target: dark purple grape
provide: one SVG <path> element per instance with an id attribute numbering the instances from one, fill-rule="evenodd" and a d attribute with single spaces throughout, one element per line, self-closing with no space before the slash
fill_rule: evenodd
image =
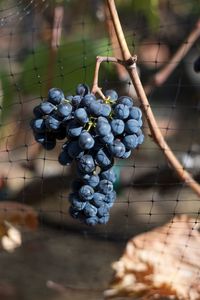
<path id="1" fill-rule="evenodd" d="M 77 94 L 83 96 L 81 97 L 85 96 L 85 95 L 90 93 L 90 90 L 88 85 L 86 84 L 79 84 L 76 88 L 76 92 Z"/>
<path id="2" fill-rule="evenodd" d="M 118 97 L 118 95 L 116 91 L 114 90 L 106 90 L 105 92 L 105 96 L 110 98 L 110 100 L 114 102 L 117 101 Z"/>
<path id="3" fill-rule="evenodd" d="M 62 100 L 65 98 L 64 93 L 62 92 L 63 91 L 57 88 L 51 88 L 48 93 L 48 101 L 55 105 L 58 105 L 61 101 Z"/>
<path id="4" fill-rule="evenodd" d="M 44 119 L 42 119 L 38 118 L 40 119 L 35 119 L 31 120 L 30 125 L 34 132 L 39 133 L 44 133 L 46 128 Z"/>
<path id="5" fill-rule="evenodd" d="M 69 155 L 67 151 L 65 150 L 63 150 L 59 155 L 58 160 L 60 164 L 64 166 L 67 165 L 67 166 L 71 164 L 73 160 Z"/>
<path id="6" fill-rule="evenodd" d="M 44 115 L 48 115 L 52 113 L 56 108 L 53 104 L 47 101 L 41 103 L 39 108 L 42 114 Z"/>

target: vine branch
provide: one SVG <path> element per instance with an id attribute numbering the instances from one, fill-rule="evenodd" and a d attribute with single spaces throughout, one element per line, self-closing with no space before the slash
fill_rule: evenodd
<path id="1" fill-rule="evenodd" d="M 103 99 L 105 99 L 105 97 L 100 88 L 98 83 L 99 73 L 100 66 L 102 62 L 107 62 L 116 63 L 122 65 L 126 64 L 125 63 L 124 61 L 115 57 L 101 56 L 97 56 L 96 59 L 96 63 L 94 75 L 92 90 L 91 92 L 94 94 L 98 93 L 102 98 Z"/>
<path id="2" fill-rule="evenodd" d="M 160 87 L 170 76 L 175 69 L 187 54 L 191 48 L 200 36 L 200 20 L 198 20 L 192 30 L 187 37 L 174 54 L 164 67 L 154 74 L 144 87 L 146 95 L 149 95 L 156 87 Z M 122 54 L 120 46 L 116 35 L 114 29 L 113 23 L 111 19 L 110 13 L 106 4 L 104 10 L 105 12 L 107 28 L 112 46 L 113 54 L 115 57 L 122 58 Z M 119 77 L 122 81 L 126 80 L 130 80 L 129 74 L 127 72 L 121 65 L 117 65 L 117 72 Z M 133 90 L 129 90 L 130 95 L 135 97 L 135 93 Z"/>
<path id="3" fill-rule="evenodd" d="M 200 196 L 200 186 L 193 178 L 184 168 L 175 156 L 170 148 L 166 142 L 159 128 L 146 95 L 143 87 L 137 72 L 136 63 L 136 57 L 132 57 L 127 45 L 121 25 L 116 8 L 114 0 L 106 0 L 107 6 L 109 10 L 111 18 L 122 54 L 123 60 L 118 59 L 113 57 L 97 57 L 96 64 L 92 93 L 98 92 L 102 93 L 98 85 L 98 76 L 100 65 L 103 62 L 108 61 L 106 62 L 118 63 L 123 64 L 127 70 L 130 76 L 132 82 L 134 86 L 143 111 L 146 118 L 153 138 L 155 142 L 159 147 L 173 168 L 174 168 L 181 180 L 183 182 L 189 186 Z"/>
<path id="4" fill-rule="evenodd" d="M 158 87 L 162 85 L 172 73 L 191 48 L 192 46 L 200 36 L 200 21 L 199 19 L 194 28 L 190 33 L 186 39 L 178 49 L 167 64 L 159 71 L 158 71 L 144 88 L 146 94 L 150 94 L 155 87 Z"/>

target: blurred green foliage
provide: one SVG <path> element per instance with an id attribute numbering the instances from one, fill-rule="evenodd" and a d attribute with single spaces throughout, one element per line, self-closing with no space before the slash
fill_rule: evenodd
<path id="1" fill-rule="evenodd" d="M 121 0 L 117 0 L 116 2 L 118 5 L 119 11 L 128 15 L 132 14 L 133 17 L 139 13 L 140 14 L 146 19 L 149 29 L 153 31 L 157 30 L 157 29 L 159 25 L 159 0 L 141 0 L 137 1 L 133 0 L 129 0 L 125 1 Z"/>
<path id="2" fill-rule="evenodd" d="M 1 96 L 0 95 L 1 101 L 1 108 L 2 106 L 1 113 L 1 122 L 5 120 L 11 109 L 12 104 L 14 97 L 14 92 L 13 87 L 10 80 L 10 76 L 8 75 L 6 71 L 2 70 L 0 73 L 0 79 L 2 92 L 3 92 Z"/>
<path id="3" fill-rule="evenodd" d="M 93 78 L 95 63 L 95 57 L 98 55 L 111 55 L 111 46 L 106 36 L 105 25 L 102 19 L 97 18 L 99 7 L 106 1 L 87 0 L 80 2 L 80 0 L 51 0 L 48 7 L 43 10 L 36 10 L 31 12 L 35 18 L 40 17 L 40 23 L 37 24 L 39 31 L 42 26 L 51 26 L 53 21 L 53 8 L 57 5 L 64 5 L 65 10 L 62 35 L 63 39 L 61 45 L 58 49 L 55 62 L 51 61 L 49 44 L 41 39 L 32 53 L 30 45 L 26 45 L 25 54 L 22 62 L 16 62 L 20 64 L 21 74 L 15 78 L 20 88 L 20 93 L 46 97 L 47 86 L 54 86 L 62 88 L 66 92 L 73 91 L 78 82 L 86 82 L 91 85 Z M 145 23 L 145 29 L 149 29 L 148 34 L 155 34 L 159 27 L 161 15 L 160 10 L 165 9 L 165 14 L 172 13 L 183 18 L 199 14 L 200 10 L 199 0 L 184 1 L 184 6 L 182 1 L 158 0 L 116 0 L 116 3 L 120 17 L 122 17 L 123 26 L 131 52 L 135 52 L 135 46 L 141 42 L 140 37 L 142 30 L 133 36 L 135 25 Z M 11 103 L 14 98 L 14 89 L 10 81 L 10 77 L 3 68 L 0 75 L 2 90 L 2 117 L 5 118 L 11 107 Z M 27 0 L 21 0 L 19 6 L 17 1 L 10 1 L 15 5 L 11 6 L 6 0 L 0 0 L 1 14 L 6 13 L 6 8 L 13 8 L 15 13 L 23 16 L 21 24 L 18 29 L 21 30 L 24 25 L 29 17 L 23 15 L 23 8 L 31 1 Z M 104 74 L 112 80 L 116 75 L 115 69 L 111 64 L 104 64 L 101 69 L 100 76 L 100 82 Z M 27 37 L 31 33 L 29 27 L 23 29 Z M 83 19 L 84 21 L 84 28 L 80 26 Z M 17 54 L 22 49 L 16 49 Z M 2 55 L 6 56 L 7 52 Z"/>
<path id="4" fill-rule="evenodd" d="M 29 54 L 25 60 L 22 66 L 23 71 L 20 80 L 20 86 L 24 93 L 29 94 L 41 95 L 41 91 L 45 93 L 46 91 L 46 87 L 50 85 L 61 88 L 65 91 L 69 91 L 73 88 L 80 82 L 86 82 L 91 84 L 93 78 L 95 63 L 95 57 L 98 55 L 108 55 L 106 48 L 107 43 L 105 39 L 102 40 L 95 42 L 91 40 L 78 41 L 63 43 L 58 49 L 55 62 L 51 62 L 50 52 L 51 52 L 50 48 L 45 45 L 41 45 L 35 49 L 34 53 Z M 48 74 L 48 72 L 52 72 L 52 74 Z M 52 66 L 49 64 L 55 64 Z"/>

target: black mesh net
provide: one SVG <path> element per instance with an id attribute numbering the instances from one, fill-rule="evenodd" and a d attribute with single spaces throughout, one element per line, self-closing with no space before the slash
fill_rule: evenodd
<path id="1" fill-rule="evenodd" d="M 175 170 L 169 165 L 164 154 L 154 141 L 145 118 L 143 118 L 144 143 L 132 153 L 131 157 L 125 160 L 115 160 L 117 201 L 112 208 L 109 222 L 105 225 L 89 227 L 72 218 L 69 214 L 69 194 L 71 190 L 71 184 L 76 175 L 74 165 L 63 167 L 57 162 L 63 141 L 59 141 L 52 151 L 43 150 L 34 139 L 29 121 L 33 118 L 33 108 L 46 98 L 49 89 L 53 87 L 61 88 L 65 94 L 75 94 L 76 86 L 80 83 L 87 83 L 91 88 L 94 75 L 96 56 L 118 56 L 120 50 L 106 19 L 104 3 L 100 1 L 16 1 L 0 1 L 0 87 L 1 91 L 0 102 L 0 200 L 2 200 L 2 213 L 7 211 L 7 203 L 14 202 L 31 206 L 38 213 L 39 227 L 35 232 L 24 232 L 24 243 L 11 255 L 2 251 L 0 258 L 2 266 L 0 272 L 3 297 L 11 292 L 11 299 L 57 299 L 55 294 L 59 293 L 61 299 L 100 299 L 101 292 L 107 285 L 111 276 L 110 263 L 119 256 L 125 243 L 129 238 L 158 226 L 184 213 L 199 220 L 199 198 L 177 175 Z M 199 181 L 200 177 L 200 127 L 199 110 L 200 74 L 194 71 L 194 63 L 200 54 L 198 34 L 192 40 L 188 38 L 195 30 L 200 10 L 198 1 L 144 1 L 116 1 L 125 36 L 131 52 L 137 55 L 137 67 L 142 83 L 146 89 L 149 101 L 161 131 L 173 152 L 186 169 Z M 132 95 L 135 105 L 140 107 L 140 102 L 137 98 L 133 86 L 125 69 L 106 61 L 100 66 L 99 83 L 103 90 L 114 89 L 121 95 Z M 177 65 L 170 74 L 162 73 L 165 78 L 162 84 L 153 80 L 170 64 Z M 170 60 L 182 44 L 183 53 L 180 62 Z M 11 206 L 13 218 L 17 219 L 18 211 L 23 211 L 23 207 Z M 66 290 L 62 291 L 60 284 L 64 285 Z M 190 247 L 190 239 L 186 247 Z M 27 279 L 32 277 L 32 283 Z"/>

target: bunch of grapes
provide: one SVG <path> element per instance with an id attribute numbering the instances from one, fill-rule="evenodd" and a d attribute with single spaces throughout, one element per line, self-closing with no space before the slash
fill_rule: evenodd
<path id="1" fill-rule="evenodd" d="M 76 164 L 78 178 L 73 182 L 72 191 L 69 197 L 70 205 L 70 212 L 71 216 L 80 220 L 89 225 L 104 224 L 108 222 L 109 218 L 109 211 L 116 199 L 116 193 L 113 187 L 116 177 L 113 167 L 115 158 L 127 158 L 131 155 L 131 151 L 143 143 L 144 137 L 141 129 L 142 123 L 142 111 L 137 107 L 133 106 L 133 99 L 127 96 L 119 97 L 115 90 L 107 90 L 105 93 L 105 99 L 96 98 L 90 91 L 89 87 L 84 84 L 79 84 L 76 89 L 76 95 L 72 95 L 65 97 L 61 89 L 54 88 L 50 89 L 48 95 L 48 99 L 34 108 L 34 112 L 35 118 L 31 121 L 31 125 L 35 138 L 38 143 L 42 144 L 45 149 L 50 150 L 54 148 L 56 144 L 56 139 L 60 140 L 66 139 L 58 158 L 61 165 L 70 165 L 74 160 Z"/>

